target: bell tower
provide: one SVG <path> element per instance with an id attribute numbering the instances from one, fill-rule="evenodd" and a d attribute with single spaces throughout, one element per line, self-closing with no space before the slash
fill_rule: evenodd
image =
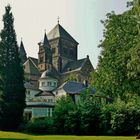
<path id="1" fill-rule="evenodd" d="M 52 66 L 52 53 L 50 45 L 47 37 L 46 33 L 45 31 L 44 38 L 43 42 L 39 42 L 38 45 L 39 45 L 38 60 L 38 69 L 39 67 L 40 72 L 42 72 L 48 69 Z"/>

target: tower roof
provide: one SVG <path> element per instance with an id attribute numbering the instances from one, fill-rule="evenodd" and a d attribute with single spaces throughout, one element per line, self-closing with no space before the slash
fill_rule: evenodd
<path id="1" fill-rule="evenodd" d="M 49 44 L 49 42 L 45 31 L 44 38 L 43 42 L 44 46 L 48 46 Z"/>
<path id="2" fill-rule="evenodd" d="M 77 44 L 79 43 L 64 29 L 59 23 L 48 33 L 47 38 L 48 36 L 48 40 L 51 40 L 57 38 L 62 38 L 68 40 Z"/>
<path id="3" fill-rule="evenodd" d="M 26 55 L 26 53 L 23 43 L 22 39 L 20 45 L 19 50 L 20 55 Z"/>
<path id="4" fill-rule="evenodd" d="M 50 68 L 43 72 L 41 76 L 41 79 L 48 77 L 52 77 L 53 78 L 58 79 L 59 75 L 59 74 L 56 70 L 56 69 L 52 67 L 53 68 Z"/>

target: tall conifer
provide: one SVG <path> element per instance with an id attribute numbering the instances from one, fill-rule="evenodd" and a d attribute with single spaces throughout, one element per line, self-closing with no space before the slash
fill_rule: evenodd
<path id="1" fill-rule="evenodd" d="M 24 80 L 22 67 L 20 64 L 20 60 L 18 52 L 18 47 L 16 39 L 16 34 L 14 28 L 14 24 L 13 26 L 14 19 L 12 14 L 10 5 L 9 5 L 5 7 L 5 13 L 3 16 L 3 21 L 4 25 L 0 35 L 1 39 L 0 44 L 0 96 L 1 100 L 0 105 L 0 129 L 4 130 L 17 128 L 22 118 L 23 114 L 23 110 L 25 106 L 25 90 L 23 80 Z"/>

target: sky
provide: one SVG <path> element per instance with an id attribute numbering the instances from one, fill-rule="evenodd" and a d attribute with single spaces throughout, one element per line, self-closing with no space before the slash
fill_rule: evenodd
<path id="1" fill-rule="evenodd" d="M 0 31 L 3 27 L 2 16 L 4 14 L 6 5 L 9 4 L 11 5 L 15 21 L 14 22 L 15 29 L 16 31 L 18 44 L 20 44 L 21 38 L 22 38 L 24 45 L 26 51 L 28 56 L 38 57 L 38 43 L 43 39 L 45 30 L 46 30 L 47 34 L 57 23 L 57 17 L 60 16 L 60 24 L 76 39 L 79 44 L 78 49 L 78 59 L 85 58 L 88 54 L 94 67 L 96 68 L 98 61 L 98 57 L 101 51 L 98 47 L 100 42 L 103 38 L 103 26 L 100 21 L 106 19 L 106 14 L 112 11 L 114 11 L 118 14 L 122 13 L 127 10 L 126 5 L 127 0 L 0 0 Z"/>

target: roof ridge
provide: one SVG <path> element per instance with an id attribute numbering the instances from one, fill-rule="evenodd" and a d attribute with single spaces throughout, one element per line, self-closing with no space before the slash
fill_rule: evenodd
<path id="1" fill-rule="evenodd" d="M 29 58 L 33 64 L 37 69 L 39 72 L 38 68 L 31 58 Z"/>
<path id="2" fill-rule="evenodd" d="M 39 59 L 29 56 L 28 57 L 28 58 L 32 58 L 37 60 Z"/>
<path id="3" fill-rule="evenodd" d="M 55 27 L 47 34 L 48 40 L 51 40 L 57 38 L 62 38 L 70 41 L 75 42 L 78 44 L 78 42 L 67 32 L 69 31 L 67 31 L 59 24 L 55 25 Z"/>
<path id="4" fill-rule="evenodd" d="M 86 62 L 87 60 L 87 58 L 83 58 L 85 59 L 81 67 L 80 66 L 80 71 Z"/>

